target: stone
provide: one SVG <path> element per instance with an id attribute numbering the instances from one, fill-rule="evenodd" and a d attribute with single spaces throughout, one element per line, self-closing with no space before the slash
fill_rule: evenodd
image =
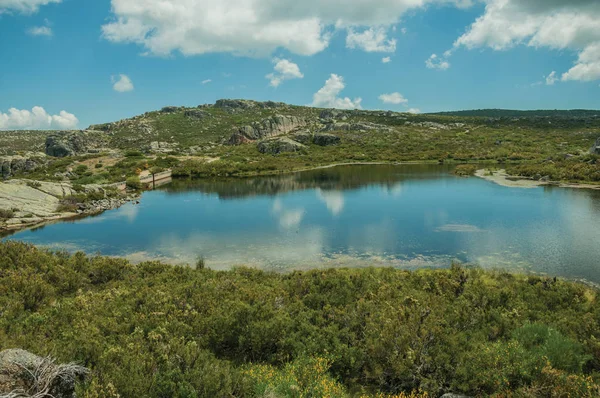
<path id="1" fill-rule="evenodd" d="M 165 142 L 153 141 L 144 149 L 148 152 L 161 153 L 171 153 L 175 151 L 178 147 L 178 144 Z"/>
<path id="2" fill-rule="evenodd" d="M 184 116 L 191 119 L 201 120 L 206 118 L 210 116 L 210 114 L 204 111 L 197 109 L 190 109 L 192 110 L 187 110 L 184 112 Z"/>
<path id="3" fill-rule="evenodd" d="M 600 155 L 600 136 L 596 141 L 594 145 L 591 149 L 590 152 L 593 154 Z"/>
<path id="4" fill-rule="evenodd" d="M 305 145 L 307 145 L 313 142 L 313 134 L 312 134 L 308 132 L 300 132 L 295 134 L 294 134 L 289 137 L 295 141 L 296 141 Z"/>
<path id="5" fill-rule="evenodd" d="M 160 111 L 162 113 L 176 113 L 179 109 L 178 107 L 172 106 L 165 106 L 167 107 L 163 107 Z"/>
<path id="6" fill-rule="evenodd" d="M 330 146 L 339 144 L 341 141 L 340 137 L 337 136 L 332 134 L 324 133 L 318 133 L 314 135 L 313 139 L 313 143 L 320 146 Z"/>
<path id="7" fill-rule="evenodd" d="M 236 131 L 232 135 L 228 141 L 228 145 L 238 145 L 271 137 L 287 134 L 305 126 L 307 123 L 305 119 L 295 116 L 274 115 L 276 116 L 265 119 L 260 122 L 256 122 L 251 125 L 241 127 Z"/>
<path id="8" fill-rule="evenodd" d="M 75 398 L 75 386 L 78 381 L 82 381 L 89 372 L 87 368 L 74 364 L 56 364 L 51 358 L 43 358 L 21 349 L 10 349 L 0 352 L 0 396 L 22 393 L 14 396 L 37 396 L 44 397 L 49 396 L 57 398 Z"/>
<path id="9" fill-rule="evenodd" d="M 452 393 L 447 393 L 443 395 L 439 398 L 470 398 L 470 397 L 463 395 L 456 394 Z"/>
<path id="10" fill-rule="evenodd" d="M 269 154 L 277 154 L 285 152 L 296 152 L 306 148 L 306 146 L 289 138 L 285 137 L 278 137 L 270 139 L 259 142 L 257 146 L 258 150 L 262 153 Z"/>
<path id="11" fill-rule="evenodd" d="M 221 99 L 216 101 L 214 107 L 224 109 L 229 111 L 253 109 L 257 108 L 264 109 L 269 109 L 282 108 L 287 107 L 287 104 L 276 102 L 271 101 L 263 102 L 259 102 L 250 100 L 234 99 Z"/>
<path id="12" fill-rule="evenodd" d="M 39 168 L 44 166 L 48 162 L 45 158 L 45 154 L 27 154 L 24 156 L 18 156 L 20 155 L 0 157 L 0 177 L 5 179 L 21 172 L 29 172 L 37 170 Z"/>
<path id="13" fill-rule="evenodd" d="M 381 130 L 389 130 L 390 128 L 386 126 L 372 123 L 364 122 L 360 122 L 358 123 L 330 123 L 326 124 L 322 131 L 358 131 Z"/>
<path id="14" fill-rule="evenodd" d="M 57 132 L 47 137 L 45 145 L 45 152 L 47 156 L 57 157 L 78 156 L 87 154 L 91 149 L 99 149 L 107 145 L 107 136 L 101 133 L 90 131 L 68 131 L 66 132 Z"/>

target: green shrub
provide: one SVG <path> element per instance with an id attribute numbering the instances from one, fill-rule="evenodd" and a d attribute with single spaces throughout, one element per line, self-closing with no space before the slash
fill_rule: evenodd
<path id="1" fill-rule="evenodd" d="M 0 220 L 4 220 L 13 218 L 14 216 L 14 211 L 10 209 L 0 209 Z"/>
<path id="2" fill-rule="evenodd" d="M 133 177 L 128 177 L 126 181 L 126 186 L 129 188 L 136 190 L 140 190 L 142 187 L 142 185 L 139 177 L 137 176 L 131 176 Z"/>

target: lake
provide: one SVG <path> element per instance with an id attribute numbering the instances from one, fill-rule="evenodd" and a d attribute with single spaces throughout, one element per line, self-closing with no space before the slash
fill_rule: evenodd
<path id="1" fill-rule="evenodd" d="M 281 270 L 335 267 L 389 266 L 412 269 L 424 267 L 445 267 L 455 261 L 477 264 L 485 268 L 500 268 L 587 280 L 600 283 L 600 191 L 544 187 L 529 189 L 504 187 L 478 178 L 461 178 L 453 176 L 449 167 L 433 165 L 346 166 L 272 177 L 211 180 L 177 180 L 157 190 L 144 193 L 139 205 L 130 204 L 94 217 L 58 223 L 17 233 L 7 238 L 24 241 L 57 249 L 126 257 L 136 262 L 157 258 L 172 263 L 194 263 L 198 257 L 204 257 L 208 267 L 221 270 L 244 264 L 270 270 Z"/>

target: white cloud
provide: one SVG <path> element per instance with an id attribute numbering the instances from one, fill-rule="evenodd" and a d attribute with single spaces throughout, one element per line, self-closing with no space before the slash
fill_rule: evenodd
<path id="1" fill-rule="evenodd" d="M 421 112 L 421 110 L 417 108 L 411 108 L 406 111 L 409 113 L 416 114 L 420 114 Z"/>
<path id="2" fill-rule="evenodd" d="M 344 109 L 361 109 L 362 98 L 357 98 L 353 100 L 347 97 L 340 98 L 339 95 L 345 87 L 344 78 L 335 74 L 331 74 L 329 79 L 325 83 L 325 84 L 319 91 L 314 94 L 312 106 L 317 107 Z"/>
<path id="3" fill-rule="evenodd" d="M 0 112 L 0 130 L 7 130 L 12 129 L 16 130 L 39 129 L 75 129 L 79 121 L 74 115 L 63 110 L 57 115 L 49 115 L 43 107 L 35 106 L 31 111 L 27 110 L 21 110 L 14 108 L 10 108 L 7 114 Z"/>
<path id="4" fill-rule="evenodd" d="M 176 51 L 186 55 L 222 52 L 239 55 L 268 56 L 281 47 L 295 54 L 312 55 L 322 51 L 328 46 L 333 31 L 345 29 L 360 29 L 372 30 L 375 40 L 379 29 L 386 29 L 396 24 L 406 12 L 424 7 L 430 4 L 452 4 L 460 6 L 470 5 L 472 0 L 347 0 L 342 5 L 338 0 L 125 0 L 111 0 L 113 19 L 102 27 L 104 37 L 112 42 L 135 43 L 141 46 L 150 54 L 166 56 Z M 391 48 L 391 43 L 384 38 L 383 48 Z"/>
<path id="5" fill-rule="evenodd" d="M 383 57 L 381 61 L 383 62 L 381 63 L 387 64 L 385 63 L 390 63 L 391 61 L 391 57 Z"/>
<path id="6" fill-rule="evenodd" d="M 577 51 L 579 56 L 574 66 L 562 76 L 562 80 L 590 81 L 600 79 L 600 3 L 596 0 L 487 0 L 484 14 L 475 21 L 467 32 L 456 40 L 454 47 L 464 47 L 470 49 L 481 47 L 489 47 L 495 50 L 506 50 L 518 45 L 524 45 L 537 48 L 544 47 L 552 49 Z"/>
<path id="7" fill-rule="evenodd" d="M 59 3 L 63 0 L 0 0 L 0 14 L 10 12 L 17 12 L 22 13 L 29 14 L 37 12 L 40 6 L 46 5 L 52 3 Z"/>
<path id="8" fill-rule="evenodd" d="M 212 79 L 205 79 L 207 80 L 203 80 L 202 83 L 204 85 L 212 82 Z"/>
<path id="9" fill-rule="evenodd" d="M 358 48 L 368 52 L 395 52 L 396 48 L 396 40 L 387 38 L 386 30 L 383 28 L 369 28 L 360 33 L 355 32 L 352 28 L 349 28 L 346 40 L 346 47 L 352 49 Z"/>
<path id="10" fill-rule="evenodd" d="M 49 37 L 53 35 L 53 33 L 52 29 L 48 26 L 40 26 L 36 27 L 32 27 L 26 32 L 33 36 L 45 36 Z"/>
<path id="11" fill-rule="evenodd" d="M 384 103 L 389 104 L 404 104 L 409 103 L 407 99 L 403 97 L 403 95 L 397 92 L 392 93 L 379 95 L 379 99 Z"/>
<path id="12" fill-rule="evenodd" d="M 124 74 L 120 74 L 118 79 L 117 80 L 114 76 L 110 78 L 113 83 L 113 89 L 118 92 L 129 92 L 134 90 L 134 86 L 131 80 L 128 76 Z"/>
<path id="13" fill-rule="evenodd" d="M 552 71 L 547 77 L 546 75 L 545 83 L 546 81 L 546 85 L 554 85 L 557 80 L 559 80 L 557 76 L 555 71 Z"/>
<path id="14" fill-rule="evenodd" d="M 332 191 L 322 190 L 318 187 L 316 191 L 319 200 L 326 204 L 327 208 L 333 216 L 339 215 L 343 210 L 345 205 L 345 201 L 344 196 L 342 191 L 338 191 L 336 190 Z"/>
<path id="15" fill-rule="evenodd" d="M 288 60 L 275 58 L 273 61 L 275 65 L 274 68 L 274 72 L 267 75 L 266 74 L 266 78 L 270 80 L 270 85 L 273 87 L 277 87 L 285 80 L 296 79 L 300 79 L 304 77 L 299 68 L 298 65 Z"/>
<path id="16" fill-rule="evenodd" d="M 442 58 L 438 57 L 437 54 L 432 54 L 426 61 L 426 67 L 430 69 L 446 70 L 450 67 L 450 63 L 444 58 L 446 58 L 446 54 L 450 53 L 446 53 Z"/>

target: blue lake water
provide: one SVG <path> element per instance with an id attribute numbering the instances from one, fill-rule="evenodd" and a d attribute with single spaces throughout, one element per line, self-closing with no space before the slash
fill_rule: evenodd
<path id="1" fill-rule="evenodd" d="M 236 265 L 247 265 L 272 270 L 300 269 L 343 266 L 389 266 L 410 268 L 447 266 L 457 260 L 492 268 L 500 268 L 574 278 L 581 278 L 600 283 L 600 191 L 543 187 L 528 189 L 503 187 L 478 178 L 459 178 L 451 175 L 449 168 L 441 166 L 398 166 L 347 166 L 274 177 L 222 180 L 178 180 L 155 191 L 145 193 L 139 205 L 130 204 L 94 217 L 48 225 L 39 229 L 23 231 L 6 238 L 25 241 L 54 248 L 127 257 L 134 261 L 160 259 L 174 263 L 194 263 L 199 256 L 205 257 L 208 268 L 226 269 Z"/>

